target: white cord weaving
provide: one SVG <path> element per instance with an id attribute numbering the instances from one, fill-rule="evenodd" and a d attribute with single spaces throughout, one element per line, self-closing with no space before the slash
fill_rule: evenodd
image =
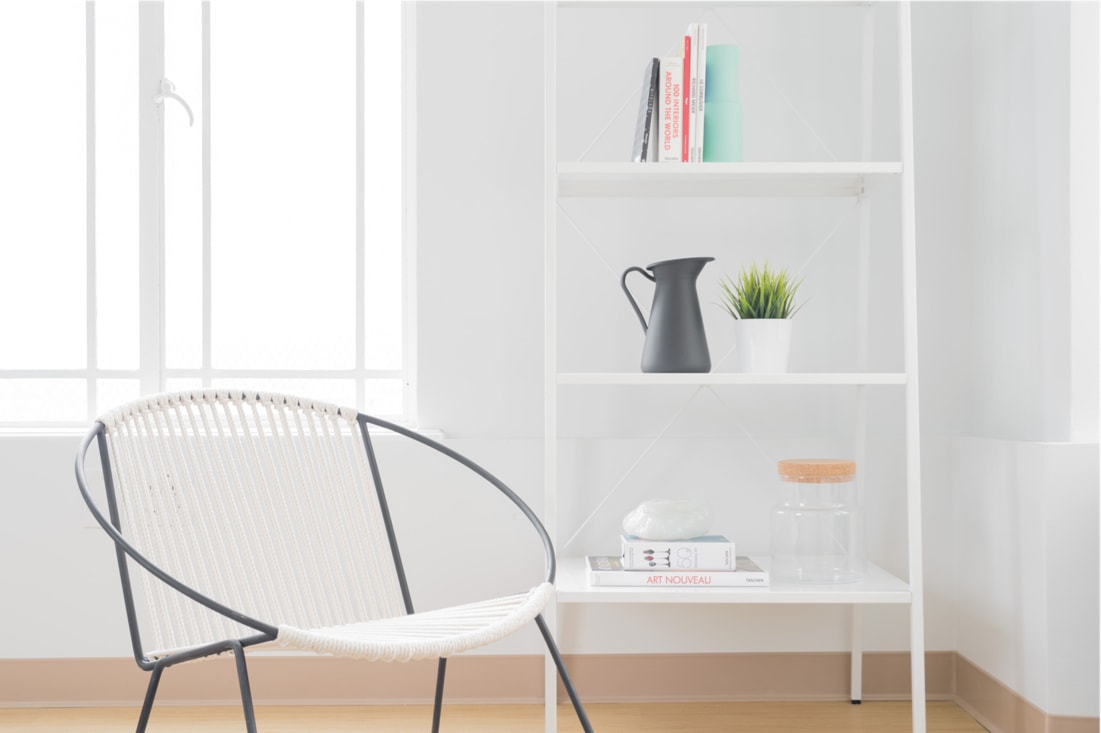
<path id="1" fill-rule="evenodd" d="M 104 415 L 123 532 L 147 558 L 185 584 L 242 613 L 277 626 L 300 630 L 335 629 L 405 615 L 404 603 L 355 410 L 321 403 L 305 403 L 279 395 L 207 391 L 153 397 Z M 144 572 L 139 572 L 138 595 L 146 602 L 152 633 L 146 645 L 153 656 L 217 640 L 242 637 L 252 632 L 194 602 Z"/>
<path id="2" fill-rule="evenodd" d="M 548 603 L 553 592 L 551 583 L 543 583 L 527 593 L 433 611 L 369 622 L 314 629 L 300 629 L 285 625 L 280 626 L 278 640 L 282 646 L 338 656 L 399 662 L 446 657 L 496 641 L 514 632 L 534 619 Z"/>

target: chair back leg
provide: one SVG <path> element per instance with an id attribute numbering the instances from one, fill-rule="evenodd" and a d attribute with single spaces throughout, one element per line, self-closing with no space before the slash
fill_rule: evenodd
<path id="1" fill-rule="evenodd" d="M 447 658 L 440 658 L 438 664 L 437 680 L 434 704 L 432 727 L 432 733 L 438 733 L 440 724 Z"/>
<path id="2" fill-rule="evenodd" d="M 566 669 L 557 646 L 543 617 L 541 613 L 534 618 L 555 664 L 566 691 L 584 731 L 588 733 L 593 733 L 593 729 Z"/>

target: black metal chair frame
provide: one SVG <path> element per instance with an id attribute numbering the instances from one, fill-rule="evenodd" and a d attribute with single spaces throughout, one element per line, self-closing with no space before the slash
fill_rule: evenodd
<path id="1" fill-rule="evenodd" d="M 84 501 L 98 523 L 114 542 L 134 658 L 140 668 L 151 673 L 136 729 L 136 733 L 145 733 L 161 676 L 168 667 L 205 657 L 230 652 L 234 653 L 247 733 L 256 733 L 256 722 L 244 651 L 246 647 L 276 640 L 278 627 L 234 610 L 186 585 L 160 568 L 141 553 L 123 536 L 104 423 L 97 421 L 82 442 L 76 458 L 76 480 Z M 147 657 L 142 643 L 128 563 L 128 557 L 158 579 L 190 599 L 238 623 L 257 631 L 254 635 L 219 641 L 154 659 Z M 407 614 L 413 614 L 414 610 L 369 430 L 373 426 L 411 439 L 439 452 L 477 474 L 505 495 L 524 515 L 539 534 L 545 551 L 546 581 L 553 584 L 556 576 L 556 560 L 551 539 L 542 523 L 528 505 L 510 488 L 484 468 L 446 446 L 402 426 L 360 412 L 356 417 L 374 481 Z M 592 733 L 592 727 L 545 619 L 541 613 L 534 618 L 583 730 Z M 93 442 L 98 444 L 109 516 L 105 516 L 91 495 L 85 473 L 86 458 Z M 431 731 L 438 733 L 441 717 L 447 657 L 440 657 L 438 663 Z"/>

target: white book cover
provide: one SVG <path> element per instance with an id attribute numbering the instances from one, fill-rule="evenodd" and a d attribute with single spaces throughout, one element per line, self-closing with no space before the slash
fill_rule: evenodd
<path id="1" fill-rule="evenodd" d="M 691 570 L 670 570 L 647 572 L 624 570 L 621 558 L 610 556 L 589 556 L 585 558 L 587 583 L 591 586 L 618 587 L 689 588 L 730 587 L 765 588 L 769 587 L 769 573 L 748 556 L 738 556 L 735 570 L 719 571 Z"/>
<path id="2" fill-rule="evenodd" d="M 732 570 L 735 566 L 735 546 L 725 535 L 708 535 L 685 540 L 667 541 L 641 539 L 632 535 L 622 535 L 621 540 L 621 554 L 625 570 L 661 570 L 665 569 Z"/>
<path id="3" fill-rule="evenodd" d="M 662 57 L 660 61 L 659 110 L 659 132 L 657 150 L 659 162 L 681 162 L 682 110 L 682 84 L 683 60 L 678 57 Z"/>
<path id="4" fill-rule="evenodd" d="M 694 67 L 697 80 L 697 90 L 693 118 L 695 148 L 695 154 L 694 161 L 703 162 L 705 104 L 706 98 L 706 59 L 707 37 L 707 25 L 701 22 L 698 26 L 698 41 L 695 54 L 696 60 Z"/>

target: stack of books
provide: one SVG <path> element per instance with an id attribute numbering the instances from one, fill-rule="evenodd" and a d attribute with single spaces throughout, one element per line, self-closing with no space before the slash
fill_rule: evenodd
<path id="1" fill-rule="evenodd" d="M 683 37 L 682 53 L 674 56 L 656 57 L 648 62 L 645 70 L 632 157 L 633 162 L 703 162 L 704 115 L 705 111 L 707 25 L 702 23 L 690 23 Z"/>
<path id="2" fill-rule="evenodd" d="M 769 587 L 769 574 L 748 557 L 736 555 L 734 543 L 722 535 L 710 535 L 679 541 L 654 541 L 625 535 L 621 537 L 622 552 L 620 556 L 588 556 L 586 570 L 589 586 L 680 587 Z"/>

